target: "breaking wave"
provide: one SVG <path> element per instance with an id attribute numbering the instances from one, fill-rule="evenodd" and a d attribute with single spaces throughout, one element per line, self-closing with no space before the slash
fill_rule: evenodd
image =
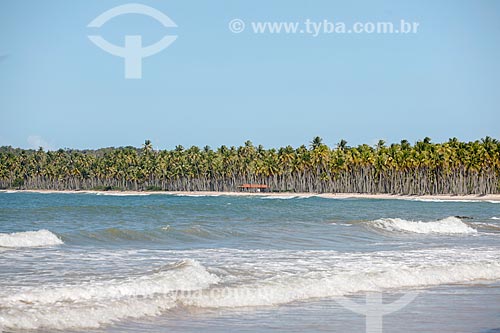
<path id="1" fill-rule="evenodd" d="M 492 281 L 500 279 L 500 262 L 493 260 L 488 260 L 471 263 L 450 263 L 438 265 L 398 266 L 366 270 L 318 272 L 312 272 L 287 276 L 277 276 L 249 283 L 224 285 L 219 277 L 209 272 L 198 262 L 191 260 L 186 261 L 171 269 L 121 281 L 92 282 L 84 286 L 69 286 L 31 290 L 9 296 L 0 300 L 0 308 L 9 309 L 3 313 L 0 310 L 0 320 L 5 327 L 16 329 L 68 329 L 97 328 L 121 319 L 160 315 L 162 312 L 178 306 L 188 306 L 204 308 L 219 308 L 265 306 L 270 306 L 311 299 L 337 297 L 354 293 L 406 288 L 421 288 L 443 284 L 466 283 L 477 281 Z"/>
<path id="2" fill-rule="evenodd" d="M 124 279 L 125 280 L 113 280 L 90 283 L 85 285 L 56 287 L 49 289 L 45 288 L 37 290 L 33 290 L 20 293 L 4 298 L 2 302 L 12 303 L 19 302 L 28 303 L 46 304 L 60 302 L 76 302 L 84 300 L 95 300 L 104 299 L 108 300 L 118 298 L 136 296 L 144 297 L 156 294 L 164 294 L 176 290 L 194 290 L 208 287 L 210 285 L 219 282 L 218 277 L 210 273 L 199 263 L 193 260 L 185 260 L 166 270 L 161 270 L 142 276 Z"/>
<path id="3" fill-rule="evenodd" d="M 500 280 L 500 263 L 489 262 L 485 263 L 452 264 L 441 266 L 400 267 L 366 272 L 362 271 L 342 273 L 326 277 L 314 277 L 317 273 L 302 277 L 293 276 L 288 278 L 272 279 L 255 285 L 231 287 L 196 293 L 180 299 L 182 305 L 217 308 L 224 307 L 240 307 L 276 305 L 315 298 L 337 297 L 360 292 L 370 292 L 394 289 L 409 288 L 422 288 L 443 284 L 466 283 L 479 280 Z"/>
<path id="4" fill-rule="evenodd" d="M 420 221 L 411 221 L 398 218 L 385 218 L 372 221 L 367 223 L 369 226 L 386 231 L 393 232 L 405 232 L 423 234 L 468 234 L 477 233 L 477 230 L 464 223 L 458 218 L 450 216 L 444 219 L 426 222 Z"/>
<path id="5" fill-rule="evenodd" d="M 0 308 L 9 309 L 3 313 L 0 309 L 0 322 L 6 327 L 17 329 L 37 329 L 41 328 L 54 329 L 85 328 L 96 328 L 124 318 L 137 318 L 156 315 L 176 305 L 176 298 L 169 293 L 182 291 L 186 292 L 206 288 L 219 282 L 219 278 L 206 270 L 201 264 L 193 260 L 186 260 L 168 269 L 152 272 L 146 275 L 119 280 L 94 281 L 81 285 L 60 286 L 37 288 L 20 292 L 0 299 Z"/>
<path id="6" fill-rule="evenodd" d="M 63 241 L 57 236 L 51 232 L 42 228 L 41 230 L 35 231 L 17 232 L 8 234 L 4 233 L 0 233 L 0 247 L 18 248 L 19 247 L 37 247 L 58 245 L 63 244 Z"/>

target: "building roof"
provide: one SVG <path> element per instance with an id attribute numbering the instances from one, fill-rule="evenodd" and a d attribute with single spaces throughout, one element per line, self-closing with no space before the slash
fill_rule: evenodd
<path id="1" fill-rule="evenodd" d="M 252 189 L 267 189 L 268 187 L 267 185 L 263 184 L 244 184 L 240 186 L 238 186 L 239 188 Z"/>

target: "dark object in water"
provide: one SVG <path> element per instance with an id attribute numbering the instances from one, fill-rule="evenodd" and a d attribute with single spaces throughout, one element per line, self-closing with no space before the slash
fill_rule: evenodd
<path id="1" fill-rule="evenodd" d="M 455 218 L 462 219 L 473 219 L 473 217 L 465 216 L 455 216 Z"/>

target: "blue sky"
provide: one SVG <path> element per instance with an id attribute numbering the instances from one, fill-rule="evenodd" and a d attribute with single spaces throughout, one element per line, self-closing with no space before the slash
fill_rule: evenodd
<path id="1" fill-rule="evenodd" d="M 474 140 L 486 136 L 500 137 L 500 2 L 496 1 L 279 1 L 218 1 L 134 1 L 157 9 L 169 16 L 179 27 L 167 29 L 149 16 L 131 14 L 115 17 L 100 28 L 87 28 L 88 23 L 103 12 L 128 1 L 76 0 L 1 0 L 0 5 L 0 144 L 27 148 L 42 145 L 49 148 L 91 148 L 132 145 L 139 146 L 149 138 L 157 148 L 173 148 L 176 144 L 202 146 L 239 145 L 248 140 L 268 147 L 308 143 L 317 134 L 333 147 L 342 138 L 352 145 L 364 143 L 374 144 L 379 138 L 393 143 L 405 139 L 413 141 L 429 135 L 436 143 L 455 136 L 463 140 Z M 251 21 L 303 21 L 307 19 L 318 21 L 327 20 L 337 22 L 415 21 L 420 23 L 418 34 L 402 35 L 360 34 L 354 35 L 254 34 L 248 26 Z M 179 36 L 173 44 L 161 52 L 142 61 L 143 77 L 139 80 L 124 80 L 124 61 L 97 48 L 86 37 L 97 33 L 115 45 L 123 45 L 125 35 L 141 35 L 144 45 L 153 44 L 167 34 Z M 228 22 L 237 17 L 247 23 L 247 29 L 238 35 L 228 30 Z"/>

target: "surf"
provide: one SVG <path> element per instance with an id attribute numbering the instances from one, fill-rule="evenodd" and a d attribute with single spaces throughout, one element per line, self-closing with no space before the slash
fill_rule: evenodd
<path id="1" fill-rule="evenodd" d="M 163 311 L 176 306 L 176 299 L 171 296 L 172 291 L 193 291 L 206 288 L 221 281 L 216 275 L 210 273 L 198 262 L 194 260 L 184 260 L 172 266 L 139 276 L 118 280 L 94 281 L 78 285 L 46 286 L 35 288 L 31 288 L 0 298 L 0 322 L 6 327 L 14 329 L 70 329 L 97 328 L 125 318 L 138 318 L 159 315 Z"/>
<path id="2" fill-rule="evenodd" d="M 54 246 L 63 244 L 63 242 L 58 236 L 51 232 L 45 229 L 42 229 L 37 231 L 30 231 L 10 233 L 0 233 L 0 247 L 14 248 L 35 247 Z"/>
<path id="3" fill-rule="evenodd" d="M 440 220 L 430 221 L 415 221 L 398 218 L 384 218 L 364 223 L 373 228 L 388 232 L 397 233 L 435 234 L 473 234 L 477 233 L 477 230 L 466 224 L 461 219 L 451 216 Z"/>
<path id="4" fill-rule="evenodd" d="M 98 328 L 121 320 L 157 316 L 170 309 L 188 307 L 218 309 L 272 306 L 313 299 L 334 298 L 363 292 L 392 291 L 426 288 L 446 284 L 487 283 L 500 279 L 500 263 L 497 256 L 491 257 L 491 253 L 486 251 L 472 260 L 463 257 L 460 262 L 456 262 L 456 254 L 451 253 L 449 258 L 441 251 L 431 251 L 429 255 L 451 259 L 442 263 L 422 262 L 423 254 L 418 252 L 405 254 L 387 253 L 387 258 L 402 255 L 414 264 L 385 259 L 366 270 L 364 254 L 353 254 L 352 259 L 360 259 L 347 266 L 339 262 L 339 266 L 332 266 L 327 272 L 319 270 L 293 274 L 275 274 L 267 278 L 248 281 L 244 279 L 235 281 L 233 277 L 220 276 L 213 273 L 198 261 L 188 259 L 166 268 L 121 280 L 90 282 L 84 285 L 40 287 L 3 297 L 0 302 L 0 319 L 5 327 L 15 329 L 73 329 Z M 384 253 L 379 253 L 381 259 Z"/>

